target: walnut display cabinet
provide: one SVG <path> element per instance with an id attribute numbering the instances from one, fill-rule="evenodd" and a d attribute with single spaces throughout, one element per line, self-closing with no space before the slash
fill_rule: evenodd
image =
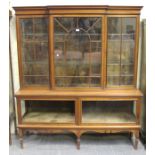
<path id="1" fill-rule="evenodd" d="M 20 86 L 20 90 L 16 92 L 18 121 L 18 125 L 21 147 L 23 147 L 23 136 L 26 131 L 45 133 L 62 133 L 70 132 L 75 134 L 77 138 L 77 148 L 80 149 L 80 139 L 81 135 L 88 132 L 107 133 L 112 133 L 127 132 L 135 137 L 133 143 L 136 149 L 139 137 L 141 105 L 142 93 L 136 88 L 137 82 L 138 50 L 139 34 L 140 11 L 142 7 L 138 6 L 47 6 L 45 7 L 15 7 L 16 15 L 17 38 Z"/>

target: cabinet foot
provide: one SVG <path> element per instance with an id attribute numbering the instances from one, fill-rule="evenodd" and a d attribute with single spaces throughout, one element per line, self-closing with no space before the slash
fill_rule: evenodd
<path id="1" fill-rule="evenodd" d="M 134 149 L 137 150 L 138 148 L 139 136 L 139 131 L 138 131 L 134 133 L 133 132 L 134 137 L 133 144 Z"/>
<path id="2" fill-rule="evenodd" d="M 12 145 L 12 140 L 11 133 L 9 133 L 9 145 Z"/>
<path id="3" fill-rule="evenodd" d="M 20 138 L 19 141 L 20 141 L 20 145 L 21 149 L 25 148 L 23 146 L 23 138 Z"/>
<path id="4" fill-rule="evenodd" d="M 21 149 L 25 148 L 23 146 L 23 132 L 20 128 L 19 130 L 19 140 Z"/>
<path id="5" fill-rule="evenodd" d="M 77 138 L 77 148 L 79 151 L 80 147 L 80 138 L 81 137 Z"/>
<path id="6" fill-rule="evenodd" d="M 136 138 L 135 137 L 134 149 L 137 150 L 138 148 L 138 141 L 140 141 Z"/>

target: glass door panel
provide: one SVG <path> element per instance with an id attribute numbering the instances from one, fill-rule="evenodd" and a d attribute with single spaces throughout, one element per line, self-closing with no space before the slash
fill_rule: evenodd
<path id="1" fill-rule="evenodd" d="M 23 75 L 24 85 L 30 86 L 30 85 L 34 86 L 41 85 L 48 85 L 49 81 L 49 69 L 48 50 L 48 19 L 44 17 L 36 17 L 32 18 L 28 18 L 20 19 L 21 34 L 22 46 L 22 57 Z"/>
<path id="2" fill-rule="evenodd" d="M 54 42 L 55 48 L 54 46 L 55 64 L 55 70 L 56 86 L 59 87 L 98 87 L 100 86 L 101 74 L 101 18 L 91 17 L 90 18 L 84 17 L 58 17 L 54 18 Z M 98 80 L 91 80 L 97 76 L 98 76 Z"/>
<path id="3" fill-rule="evenodd" d="M 108 34 L 107 58 L 107 85 L 109 86 L 120 85 L 118 86 L 125 85 L 133 85 L 134 71 L 134 56 L 135 42 L 136 22 L 136 18 L 128 17 L 109 17 L 108 20 Z"/>
<path id="4" fill-rule="evenodd" d="M 134 55 L 135 41 L 136 23 L 136 18 L 123 18 L 122 23 L 122 44 L 121 61 L 121 72 L 120 76 L 121 80 L 120 85 L 129 85 L 133 84 L 134 76 Z"/>
<path id="5" fill-rule="evenodd" d="M 121 43 L 121 20 L 120 18 L 116 18 L 110 17 L 112 18 L 108 18 L 108 34 L 107 34 L 108 39 L 108 43 L 107 60 L 107 85 L 119 85 L 120 66 L 120 59 Z"/>

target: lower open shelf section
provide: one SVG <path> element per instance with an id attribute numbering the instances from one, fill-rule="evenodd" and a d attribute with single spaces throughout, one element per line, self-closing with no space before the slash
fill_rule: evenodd
<path id="1" fill-rule="evenodd" d="M 23 123 L 47 123 L 51 124 L 58 123 L 75 124 L 75 102 L 73 101 L 48 101 L 40 100 L 42 101 L 37 100 L 33 101 L 34 100 L 29 100 L 25 101 L 26 112 L 25 113 L 23 116 Z"/>
<path id="2" fill-rule="evenodd" d="M 76 136 L 77 148 L 80 149 L 80 138 L 83 134 L 88 133 L 104 133 L 108 134 L 119 133 L 129 133 L 129 135 L 135 137 L 134 146 L 136 149 L 138 143 L 140 128 L 141 130 L 140 120 L 141 94 L 136 94 L 135 90 L 131 95 L 128 91 L 124 90 L 117 96 L 115 91 L 110 91 L 107 95 L 103 94 L 98 92 L 83 92 L 79 94 L 79 92 L 72 92 L 65 90 L 59 97 L 60 91 L 56 92 L 47 94 L 41 95 L 42 92 L 34 94 L 27 95 L 27 93 L 23 95 L 21 93 L 17 99 L 18 125 L 18 131 L 20 143 L 23 149 L 23 136 L 26 132 L 43 133 L 53 134 L 54 133 L 71 133 Z"/>
<path id="3" fill-rule="evenodd" d="M 130 101 L 83 101 L 82 104 L 82 123 L 96 124 L 113 123 L 136 123 L 136 118 L 133 112 L 133 110 L 134 102 Z"/>
<path id="4" fill-rule="evenodd" d="M 134 135 L 135 139 L 134 144 L 134 148 L 137 148 L 140 128 L 140 124 L 137 121 L 136 115 L 134 113 L 134 104 L 137 102 L 131 101 L 117 101 L 111 100 L 113 101 L 102 100 L 98 99 L 97 101 L 89 99 L 86 100 L 82 99 L 79 101 L 73 98 L 74 99 L 68 100 L 28 100 L 24 100 L 25 106 L 25 112 L 23 112 L 22 121 L 18 126 L 21 145 L 23 149 L 23 138 L 24 132 L 41 133 L 45 133 L 49 134 L 54 133 L 72 133 L 76 135 L 77 148 L 80 149 L 80 138 L 83 134 L 88 133 L 104 133 L 108 134 L 119 133 L 129 133 L 129 135 Z"/>
<path id="5" fill-rule="evenodd" d="M 73 113 L 69 112 L 65 112 L 59 111 L 61 112 L 30 112 L 26 114 L 23 118 L 23 122 L 26 123 L 74 123 L 75 121 Z"/>
<path id="6" fill-rule="evenodd" d="M 23 123 L 41 123 L 58 124 L 56 123 L 76 124 L 77 121 L 81 123 L 81 125 L 84 124 L 88 124 L 92 125 L 97 124 L 109 124 L 113 123 L 115 124 L 132 123 L 136 123 L 136 119 L 135 115 L 133 111 L 134 102 L 132 101 L 82 101 L 80 104 L 81 110 L 82 108 L 81 117 L 79 117 L 80 113 L 76 115 L 79 111 L 75 105 L 76 104 L 78 104 L 74 101 L 40 101 L 35 100 L 35 101 L 28 100 L 26 101 L 25 102 L 26 111 L 23 117 Z"/>

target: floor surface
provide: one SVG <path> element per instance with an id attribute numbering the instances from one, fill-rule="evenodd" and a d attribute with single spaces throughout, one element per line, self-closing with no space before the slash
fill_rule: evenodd
<path id="1" fill-rule="evenodd" d="M 52 135 L 28 135 L 24 136 L 24 149 L 20 149 L 19 141 L 17 137 L 13 135 L 12 137 L 12 141 L 13 143 L 10 147 L 10 155 L 145 155 L 146 152 L 144 147 L 140 141 L 139 143 L 138 150 L 134 150 L 134 149 L 130 140 L 129 137 L 122 135 L 100 135 L 102 134 L 96 135 L 98 134 L 92 135 L 83 135 L 81 138 L 81 146 L 80 150 L 77 150 L 76 146 L 75 137 L 72 135 L 67 135 L 56 134 Z"/>

